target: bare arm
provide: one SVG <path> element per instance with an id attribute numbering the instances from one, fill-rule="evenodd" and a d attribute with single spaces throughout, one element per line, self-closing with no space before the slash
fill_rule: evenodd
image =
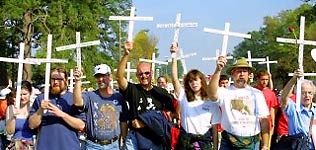
<path id="1" fill-rule="evenodd" d="M 82 107 L 84 104 L 82 97 L 81 87 L 81 83 L 80 78 L 82 74 L 82 73 L 77 67 L 74 72 L 74 76 L 73 74 L 75 81 L 75 83 L 73 91 L 73 98 L 74 96 L 73 100 L 75 101 L 73 101 L 74 105 L 78 107 Z"/>
<path id="2" fill-rule="evenodd" d="M 62 118 L 68 125 L 77 130 L 82 131 L 84 129 L 85 125 L 84 121 L 83 121 L 79 118 L 74 117 L 66 113 L 61 110 L 56 106 L 50 103 L 49 102 L 48 109 L 48 110 L 56 116 Z"/>
<path id="3" fill-rule="evenodd" d="M 268 146 L 269 144 L 269 123 L 267 118 L 260 118 L 261 133 L 262 139 L 262 146 L 265 147 L 270 147 Z"/>
<path id="4" fill-rule="evenodd" d="M 298 70 L 296 71 L 295 72 L 293 76 L 287 83 L 282 92 L 281 97 L 281 102 L 282 108 L 287 108 L 288 104 L 288 99 L 292 94 L 294 87 L 298 77 L 301 77 L 303 74 L 303 72 Z"/>
<path id="5" fill-rule="evenodd" d="M 176 96 L 178 97 L 180 93 L 181 87 L 181 85 L 178 78 L 177 63 L 178 48 L 178 44 L 177 43 L 173 43 L 170 49 L 171 53 L 174 53 L 175 58 L 174 56 L 172 59 L 172 81 L 174 88 Z"/>
<path id="6" fill-rule="evenodd" d="M 29 127 L 30 129 L 34 129 L 40 126 L 41 123 L 44 110 L 45 108 L 46 110 L 49 102 L 50 104 L 50 100 L 42 100 L 40 104 L 39 108 L 34 114 L 29 117 Z"/>
<path id="7" fill-rule="evenodd" d="M 124 46 L 125 48 L 125 53 L 121 59 L 121 61 L 120 61 L 116 76 L 118 83 L 120 89 L 125 90 L 126 90 L 128 83 L 127 79 L 124 77 L 126 65 L 127 64 L 129 52 L 131 51 L 133 47 L 133 43 L 129 42 L 126 42 Z"/>
<path id="8" fill-rule="evenodd" d="M 11 135 L 15 133 L 15 129 L 16 117 L 14 113 L 15 113 L 14 110 L 14 105 L 11 105 L 7 107 L 6 114 L 6 132 Z"/>
<path id="9" fill-rule="evenodd" d="M 207 89 L 208 97 L 213 101 L 217 101 L 218 97 L 217 91 L 218 89 L 218 84 L 221 72 L 224 67 L 227 61 L 226 58 L 227 57 L 219 56 L 217 62 L 217 66 L 215 71 L 208 85 Z"/>
<path id="10" fill-rule="evenodd" d="M 120 122 L 120 128 L 121 132 L 120 137 L 120 143 L 124 144 L 125 142 L 126 137 L 128 130 L 127 122 Z"/>
<path id="11" fill-rule="evenodd" d="M 214 150 L 218 150 L 218 142 L 219 144 L 218 139 L 218 124 L 214 124 L 213 126 L 212 124 L 212 134 L 213 138 L 212 136 L 213 140 L 213 143 L 214 147 L 213 148 Z"/>

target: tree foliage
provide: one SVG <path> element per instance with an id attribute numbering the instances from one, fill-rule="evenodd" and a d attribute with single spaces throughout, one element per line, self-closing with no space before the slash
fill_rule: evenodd
<path id="1" fill-rule="evenodd" d="M 305 16 L 305 39 L 316 41 L 316 23 L 315 25 L 316 17 L 316 7 L 307 4 L 303 4 L 298 8 L 294 10 L 288 10 L 280 12 L 277 16 L 268 16 L 264 18 L 264 24 L 262 28 L 258 31 L 254 31 L 250 32 L 253 38 L 249 40 L 245 40 L 235 47 L 235 51 L 233 53 L 234 57 L 242 56 L 247 57 L 247 50 L 251 50 L 253 58 L 264 58 L 269 55 L 270 60 L 277 60 L 279 64 L 271 64 L 271 73 L 273 77 L 276 88 L 282 88 L 283 86 L 290 77 L 288 77 L 288 73 L 293 72 L 298 68 L 298 45 L 293 44 L 281 43 L 276 42 L 276 37 L 294 38 L 293 34 L 288 29 L 288 27 L 293 26 L 295 29 L 295 34 L 299 36 L 300 16 Z M 315 63 L 310 56 L 310 52 L 313 47 L 305 45 L 304 48 L 304 72 L 315 72 Z M 254 64 L 257 70 L 266 69 L 265 65 Z"/>
<path id="2" fill-rule="evenodd" d="M 100 39 L 102 43 L 100 46 L 82 48 L 82 53 L 83 67 L 89 80 L 94 81 L 92 74 L 93 66 L 97 63 L 106 63 L 110 65 L 116 64 L 119 60 L 118 55 L 119 46 L 118 36 L 120 29 L 126 27 L 127 22 L 123 22 L 120 27 L 116 21 L 109 21 L 107 18 L 112 15 L 129 15 L 130 0 L 118 0 L 114 1 L 98 0 L 87 0 L 82 1 L 70 0 L 46 1 L 40 0 L 5 0 L 0 3 L 0 9 L 3 12 L 0 16 L 2 23 L 3 36 L 0 44 L 5 52 L 6 57 L 15 57 L 18 49 L 19 42 L 23 42 L 26 44 L 25 49 L 25 57 L 32 57 L 31 48 L 38 49 L 36 57 L 42 58 L 46 57 L 47 34 L 53 34 L 53 49 L 58 46 L 66 45 L 75 43 L 75 31 L 81 32 L 81 40 L 82 42 Z M 43 72 L 44 66 L 42 65 L 34 68 L 32 72 L 28 66 L 24 67 L 28 70 L 24 74 L 24 79 L 29 80 L 32 78 L 35 83 L 43 82 L 44 76 Z M 75 51 L 69 51 L 57 52 L 54 50 L 52 54 L 52 58 L 58 58 L 69 59 L 69 63 L 60 65 L 68 69 L 75 68 Z M 34 78 L 31 75 L 33 72 Z"/>

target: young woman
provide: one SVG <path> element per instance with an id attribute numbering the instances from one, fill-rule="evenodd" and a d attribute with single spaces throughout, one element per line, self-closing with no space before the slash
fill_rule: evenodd
<path id="1" fill-rule="evenodd" d="M 184 89 L 182 88 L 178 79 L 177 65 L 177 61 L 178 45 L 174 43 L 171 47 L 171 52 L 173 56 L 172 61 L 172 81 L 175 91 L 175 95 L 177 96 L 180 108 L 181 108 L 181 113 L 180 117 L 182 126 L 189 138 L 184 137 L 180 135 L 180 138 L 178 142 L 178 149 L 198 149 L 205 150 L 214 149 L 218 149 L 218 138 L 217 125 L 220 123 L 221 113 L 218 105 L 212 102 L 206 100 L 210 100 L 207 94 L 207 84 L 203 73 L 195 69 L 189 71 L 185 76 L 183 81 Z M 189 143 L 189 146 L 185 145 Z"/>
<path id="2" fill-rule="evenodd" d="M 8 107 L 6 113 L 6 130 L 9 135 L 13 135 L 12 140 L 10 144 L 7 148 L 7 150 L 33 150 L 33 137 L 34 133 L 33 132 L 29 127 L 28 122 L 28 118 L 30 107 L 30 99 L 32 91 L 32 87 L 29 81 L 23 81 L 21 87 L 21 89 L 20 109 L 15 108 L 15 98 L 16 94 L 14 90 L 9 94 L 7 96 L 8 103 Z"/>

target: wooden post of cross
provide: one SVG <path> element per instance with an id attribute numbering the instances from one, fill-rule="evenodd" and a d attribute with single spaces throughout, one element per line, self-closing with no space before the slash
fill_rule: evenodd
<path id="1" fill-rule="evenodd" d="M 136 18 L 135 13 L 135 9 L 136 9 L 135 7 L 131 7 L 130 16 L 111 16 L 110 15 L 109 20 L 125 20 L 129 21 L 128 32 L 128 36 L 127 41 L 132 42 L 133 33 L 134 27 L 134 21 L 153 21 L 153 17 L 143 17 L 137 16 Z"/>
<path id="2" fill-rule="evenodd" d="M 70 76 L 68 77 L 69 83 L 68 88 L 70 89 L 67 89 L 71 92 L 73 92 L 75 82 L 74 84 L 74 74 L 73 76 L 74 72 L 73 69 L 70 69 Z M 81 84 L 88 84 L 91 82 L 89 81 L 82 81 Z M 80 77 L 81 79 L 86 78 L 86 76 L 82 76 Z"/>
<path id="3" fill-rule="evenodd" d="M 266 61 L 260 62 L 257 63 L 260 64 L 266 64 L 267 68 L 267 70 L 270 74 L 270 64 L 275 63 L 279 63 L 276 61 L 271 61 L 269 60 L 269 56 L 266 56 Z"/>
<path id="4" fill-rule="evenodd" d="M 10 58 L 0 57 L 0 61 L 3 62 L 19 63 L 18 64 L 18 74 L 17 79 L 16 96 L 15 106 L 18 110 L 20 107 L 21 91 L 21 87 L 23 71 L 23 64 L 35 64 L 39 65 L 39 63 L 34 62 L 27 60 L 24 59 L 24 49 L 25 45 L 24 43 L 20 43 L 19 59 L 14 58 Z"/>
<path id="5" fill-rule="evenodd" d="M 53 59 L 51 58 L 52 48 L 52 34 L 50 34 L 48 35 L 47 44 L 47 50 L 46 59 L 36 58 L 30 58 L 26 59 L 35 62 L 46 63 L 45 76 L 45 83 L 44 94 L 44 98 L 45 100 L 49 100 L 49 95 L 50 79 L 51 63 L 68 63 L 68 60 L 62 59 Z"/>
<path id="6" fill-rule="evenodd" d="M 216 56 L 214 57 L 202 57 L 202 61 L 215 61 L 213 60 L 217 61 L 218 57 L 220 56 L 219 51 L 219 49 L 216 49 Z M 226 56 L 226 59 L 233 59 L 233 56 Z"/>
<path id="7" fill-rule="evenodd" d="M 128 79 L 126 80 L 130 82 L 130 74 L 132 73 L 136 73 L 137 71 L 137 69 L 131 69 L 131 62 L 127 62 L 127 69 L 126 67 L 125 71 L 127 75 L 126 79 Z M 114 69 L 115 73 L 117 70 L 118 69 Z"/>
<path id="8" fill-rule="evenodd" d="M 82 68 L 81 66 L 81 47 L 85 47 L 97 45 L 100 45 L 100 40 L 91 41 L 87 42 L 81 43 L 80 32 L 76 32 L 76 44 L 72 44 L 58 47 L 56 47 L 56 51 L 68 50 L 72 49 L 76 49 L 76 60 L 78 69 L 82 70 L 80 69 Z"/>
<path id="9" fill-rule="evenodd" d="M 230 23 L 226 22 L 225 25 L 225 29 L 224 31 L 216 29 L 208 28 L 204 28 L 204 32 L 219 34 L 220 34 L 224 35 L 223 40 L 221 54 L 221 56 L 226 56 L 227 54 L 227 48 L 228 40 L 229 36 L 232 36 L 246 38 L 251 39 L 251 35 L 249 34 L 244 34 L 235 32 L 231 32 L 229 31 L 230 25 Z"/>
<path id="10" fill-rule="evenodd" d="M 155 53 L 152 54 L 152 59 L 150 60 L 151 59 L 146 59 L 140 58 L 139 61 L 144 62 L 149 62 L 153 65 L 151 66 L 152 68 L 152 79 L 155 80 L 155 64 L 159 64 L 168 65 L 168 62 L 162 61 L 157 61 L 155 57 Z"/>
<path id="11" fill-rule="evenodd" d="M 300 18 L 300 34 L 299 39 L 297 39 L 281 38 L 277 37 L 276 40 L 278 42 L 286 43 L 299 44 L 299 48 L 298 63 L 298 68 L 301 70 L 303 70 L 303 59 L 304 53 L 303 55 L 304 49 L 304 45 L 312 45 L 316 46 L 316 41 L 312 41 L 306 40 L 304 38 L 305 18 L 306 17 L 302 16 Z M 296 110 L 299 111 L 301 103 L 301 84 L 304 77 L 301 77 L 297 79 L 297 87 L 296 92 L 297 90 L 296 97 Z"/>
<path id="12" fill-rule="evenodd" d="M 187 54 L 184 54 L 183 49 L 180 48 L 180 52 L 179 50 L 180 54 L 179 55 L 181 56 L 177 57 L 177 60 L 181 60 L 181 61 L 183 68 L 183 74 L 186 74 L 187 73 L 187 69 L 185 59 L 196 55 L 198 54 L 196 52 Z M 171 59 L 167 59 L 167 62 L 171 62 L 173 60 Z M 166 57 L 168 57 L 167 55 Z"/>
<path id="13" fill-rule="evenodd" d="M 156 27 L 161 29 L 162 28 L 175 28 L 173 40 L 173 43 L 178 43 L 179 39 L 179 36 L 180 28 L 193 28 L 198 27 L 198 23 L 194 22 L 181 23 L 181 13 L 177 13 L 176 16 L 176 21 L 175 23 L 161 24 L 157 24 L 157 26 Z"/>

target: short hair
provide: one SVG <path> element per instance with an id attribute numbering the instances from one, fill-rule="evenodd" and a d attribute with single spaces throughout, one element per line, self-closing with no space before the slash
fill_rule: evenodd
<path id="1" fill-rule="evenodd" d="M 311 80 L 304 79 L 302 82 L 301 86 L 303 87 L 308 86 L 308 85 L 312 87 L 312 93 L 314 96 L 316 88 L 314 84 Z"/>
<path id="2" fill-rule="evenodd" d="M 270 78 L 270 73 L 266 70 L 260 70 L 256 76 L 258 78 L 260 78 L 262 76 L 267 76 L 267 74 Z"/>
<path id="3" fill-rule="evenodd" d="M 225 80 L 229 80 L 228 76 L 226 75 L 220 75 L 220 77 L 219 81 Z"/>
<path id="4" fill-rule="evenodd" d="M 52 69 L 50 73 L 57 71 L 58 73 L 62 73 L 65 74 L 65 79 L 67 80 L 68 79 L 68 75 L 66 70 L 65 70 L 61 67 L 57 67 L 53 69 Z"/>

